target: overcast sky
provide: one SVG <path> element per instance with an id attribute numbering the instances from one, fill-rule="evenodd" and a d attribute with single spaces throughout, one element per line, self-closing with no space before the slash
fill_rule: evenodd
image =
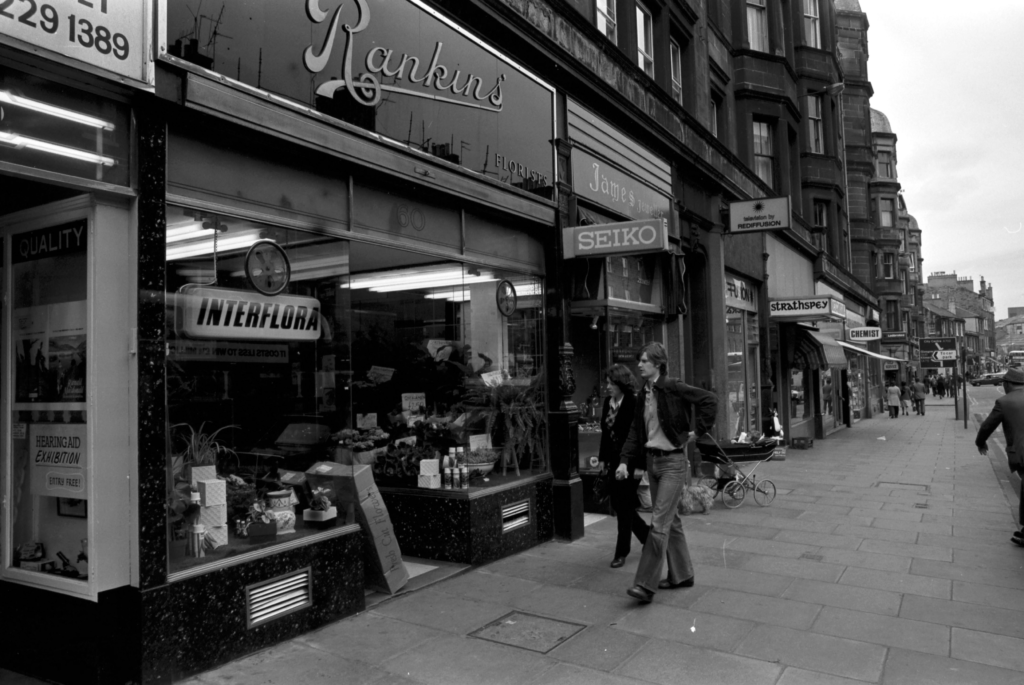
<path id="1" fill-rule="evenodd" d="M 1008 306 L 1024 306 L 1024 59 L 1021 53 L 1024 6 L 1022 0 L 982 0 L 972 3 L 950 0 L 859 0 L 870 22 L 868 74 L 874 90 L 871 107 L 886 114 L 897 137 L 898 175 L 910 213 L 918 220 L 922 235 L 925 275 L 939 270 L 974 277 L 976 291 L 982 275 L 993 285 L 997 319 L 1005 318 Z"/>

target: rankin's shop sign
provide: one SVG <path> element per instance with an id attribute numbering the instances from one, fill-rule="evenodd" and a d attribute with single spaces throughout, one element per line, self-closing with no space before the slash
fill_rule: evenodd
<path id="1" fill-rule="evenodd" d="M 169 51 L 174 56 L 185 56 L 187 41 L 197 41 L 188 58 L 230 78 L 293 100 L 494 179 L 529 190 L 554 184 L 554 89 L 421 0 L 314 0 L 252 2 L 248 0 L 224 0 L 218 4 L 217 21 L 197 22 L 193 0 L 167 0 L 167 36 L 178 40 Z"/>

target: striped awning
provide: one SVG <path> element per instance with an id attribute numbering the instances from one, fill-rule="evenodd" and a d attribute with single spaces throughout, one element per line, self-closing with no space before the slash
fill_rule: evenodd
<path id="1" fill-rule="evenodd" d="M 846 368 L 848 362 L 841 346 L 831 337 L 821 332 L 798 327 L 796 329 L 794 361 L 801 367 L 812 369 Z"/>

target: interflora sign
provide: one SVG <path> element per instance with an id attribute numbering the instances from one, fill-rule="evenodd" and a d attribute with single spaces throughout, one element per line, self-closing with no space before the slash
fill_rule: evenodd
<path id="1" fill-rule="evenodd" d="M 846 308 L 845 304 L 831 297 L 808 297 L 800 298 L 772 299 L 769 304 L 769 315 L 772 320 L 788 321 L 846 320 Z"/>
<path id="2" fill-rule="evenodd" d="M 667 220 L 658 220 L 636 221 L 578 227 L 568 227 L 563 230 L 563 244 L 566 258 L 617 255 L 627 255 L 667 251 L 669 246 Z"/>
<path id="3" fill-rule="evenodd" d="M 0 0 L 0 42 L 50 57 L 57 61 L 122 79 L 137 85 L 151 86 L 155 83 L 152 56 L 152 42 L 153 5 L 152 0 L 8 0 Z"/>
<path id="4" fill-rule="evenodd" d="M 791 225 L 791 219 L 790 199 L 787 197 L 765 198 L 754 200 L 729 203 L 729 233 L 743 233 L 789 229 Z"/>
<path id="5" fill-rule="evenodd" d="M 862 343 L 881 340 L 882 334 L 880 327 L 856 327 L 847 329 L 847 336 L 849 341 Z"/>
<path id="6" fill-rule="evenodd" d="M 280 95 L 510 185 L 534 191 L 554 184 L 554 89 L 456 25 L 421 0 L 305 0 L 279 1 L 223 0 L 208 8 L 191 0 L 166 0 L 168 54 L 193 62 L 254 87 Z"/>
<path id="7" fill-rule="evenodd" d="M 288 295 L 268 296 L 252 291 L 199 286 L 187 286 L 178 293 L 179 330 L 188 337 L 204 339 L 264 341 L 316 341 L 321 335 L 320 302 L 313 298 Z"/>
<path id="8" fill-rule="evenodd" d="M 580 196 L 623 215 L 636 219 L 666 219 L 669 215 L 671 204 L 670 198 L 606 161 L 579 148 L 572 148 L 571 159 L 573 175 L 573 191 Z"/>

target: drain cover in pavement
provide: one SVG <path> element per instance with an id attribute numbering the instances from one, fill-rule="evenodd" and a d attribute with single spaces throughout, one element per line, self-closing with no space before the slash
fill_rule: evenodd
<path id="1" fill-rule="evenodd" d="M 586 627 L 585 625 L 571 623 L 514 611 L 469 634 L 478 638 L 542 653 L 547 653 Z"/>

